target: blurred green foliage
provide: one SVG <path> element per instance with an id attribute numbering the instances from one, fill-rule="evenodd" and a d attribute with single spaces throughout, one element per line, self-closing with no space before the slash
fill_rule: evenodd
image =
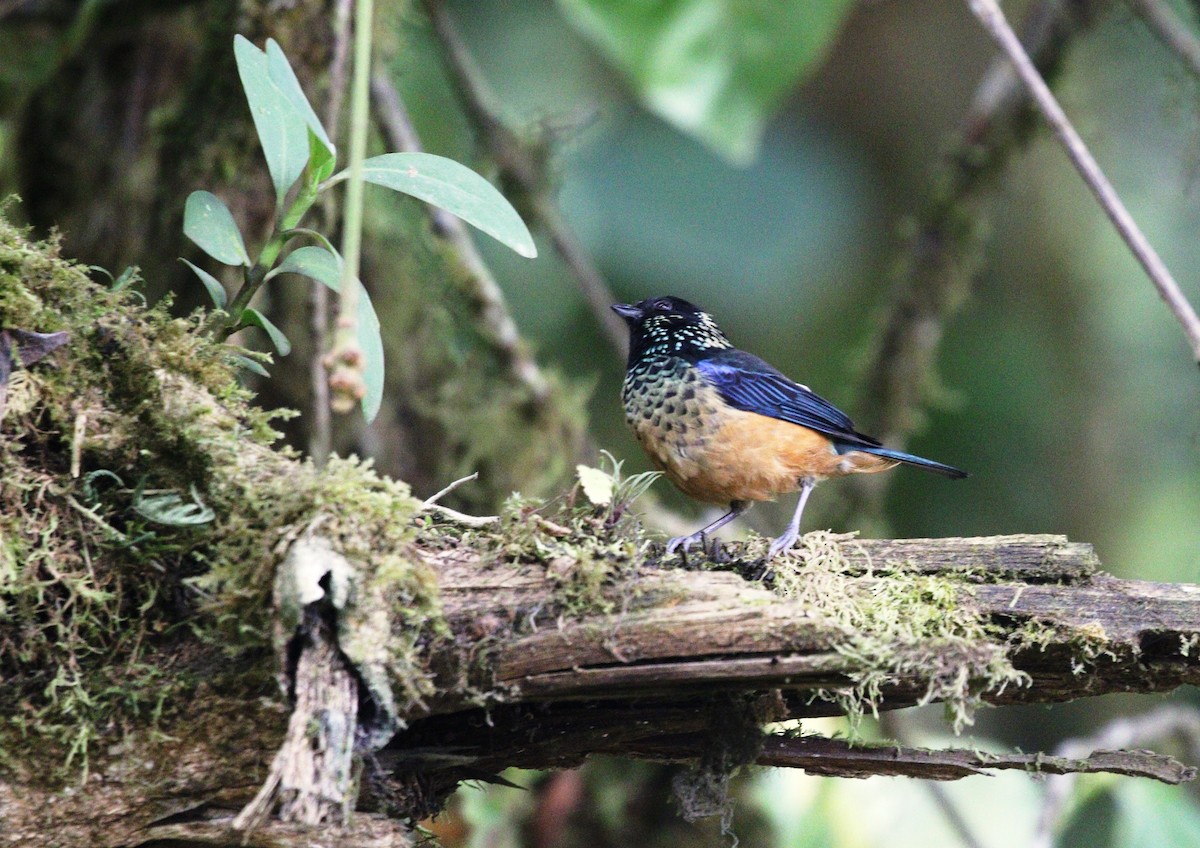
<path id="1" fill-rule="evenodd" d="M 818 64 L 851 6 L 850 0 L 678 0 L 558 0 L 565 14 L 626 74 L 638 94 L 650 109 L 736 163 L 746 164 L 754 157 L 761 134 L 779 102 L 805 72 Z"/>

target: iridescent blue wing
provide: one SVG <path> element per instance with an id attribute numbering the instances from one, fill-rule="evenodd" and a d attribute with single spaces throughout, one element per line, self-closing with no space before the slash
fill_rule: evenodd
<path id="1" fill-rule="evenodd" d="M 807 427 L 830 437 L 840 446 L 878 447 L 881 443 L 856 431 L 850 418 L 835 406 L 806 387 L 795 382 L 761 359 L 746 352 L 731 349 L 718 352 L 697 363 L 697 367 L 730 406 Z"/>

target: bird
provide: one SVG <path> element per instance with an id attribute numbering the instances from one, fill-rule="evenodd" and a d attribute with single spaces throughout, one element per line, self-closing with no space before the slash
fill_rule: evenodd
<path id="1" fill-rule="evenodd" d="M 880 441 L 857 431 L 851 419 L 834 405 L 758 357 L 734 347 L 710 314 L 680 297 L 664 296 L 610 307 L 629 325 L 630 343 L 622 394 L 626 422 L 653 464 L 683 493 L 699 501 L 727 506 L 727 513 L 691 535 L 672 538 L 666 548 L 668 556 L 681 547 L 685 556 L 689 548 L 742 514 L 756 502 L 772 500 L 783 494 L 800 491 L 798 503 L 786 531 L 770 544 L 767 560 L 792 547 L 798 537 L 802 513 L 815 484 L 827 478 L 883 471 L 902 463 L 957 480 L 968 475 L 955 467 L 883 446 Z"/>

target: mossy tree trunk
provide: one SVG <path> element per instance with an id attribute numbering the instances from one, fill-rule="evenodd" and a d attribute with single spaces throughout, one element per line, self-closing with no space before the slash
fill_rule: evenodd
<path id="1" fill-rule="evenodd" d="M 321 471 L 274 447 L 268 419 L 237 385 L 225 349 L 200 334 L 199 326 L 88 282 L 82 271 L 0 223 L 0 331 L 65 332 L 68 343 L 11 375 L 0 425 L 0 797 L 9 845 L 301 845 L 315 828 L 344 845 L 405 844 L 407 820 L 437 811 L 460 780 L 484 778 L 510 765 L 558 769 L 598 752 L 695 766 L 680 795 L 689 813 L 719 811 L 720 789 L 738 767 L 755 762 L 799 767 L 828 775 L 903 774 L 946 780 L 997 768 L 1116 772 L 1179 782 L 1193 771 L 1147 752 L 1101 752 L 1083 759 L 852 747 L 836 740 L 763 734 L 763 725 L 782 720 L 942 701 L 962 723 L 980 703 L 1050 702 L 1113 691 L 1157 692 L 1200 680 L 1200 588 L 1117 580 L 1100 572 L 1091 548 L 1052 536 L 869 542 L 812 533 L 762 581 L 763 539 L 733 548 L 722 563 L 667 561 L 623 504 L 597 508 L 568 496 L 552 508 L 518 499 L 491 522 L 456 523 L 359 463 L 337 460 Z"/>

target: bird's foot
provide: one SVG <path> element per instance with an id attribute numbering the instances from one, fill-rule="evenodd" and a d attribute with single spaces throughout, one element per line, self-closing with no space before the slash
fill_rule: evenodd
<path id="1" fill-rule="evenodd" d="M 691 547 L 699 542 L 703 550 L 705 546 L 705 536 L 702 530 L 687 536 L 675 537 L 669 540 L 666 547 L 666 555 L 670 556 L 678 549 L 682 548 L 682 553 L 685 557 Z"/>
<path id="2" fill-rule="evenodd" d="M 798 530 L 790 529 L 772 542 L 769 548 L 766 560 L 769 561 L 782 552 L 791 548 L 794 544 L 799 536 Z"/>

